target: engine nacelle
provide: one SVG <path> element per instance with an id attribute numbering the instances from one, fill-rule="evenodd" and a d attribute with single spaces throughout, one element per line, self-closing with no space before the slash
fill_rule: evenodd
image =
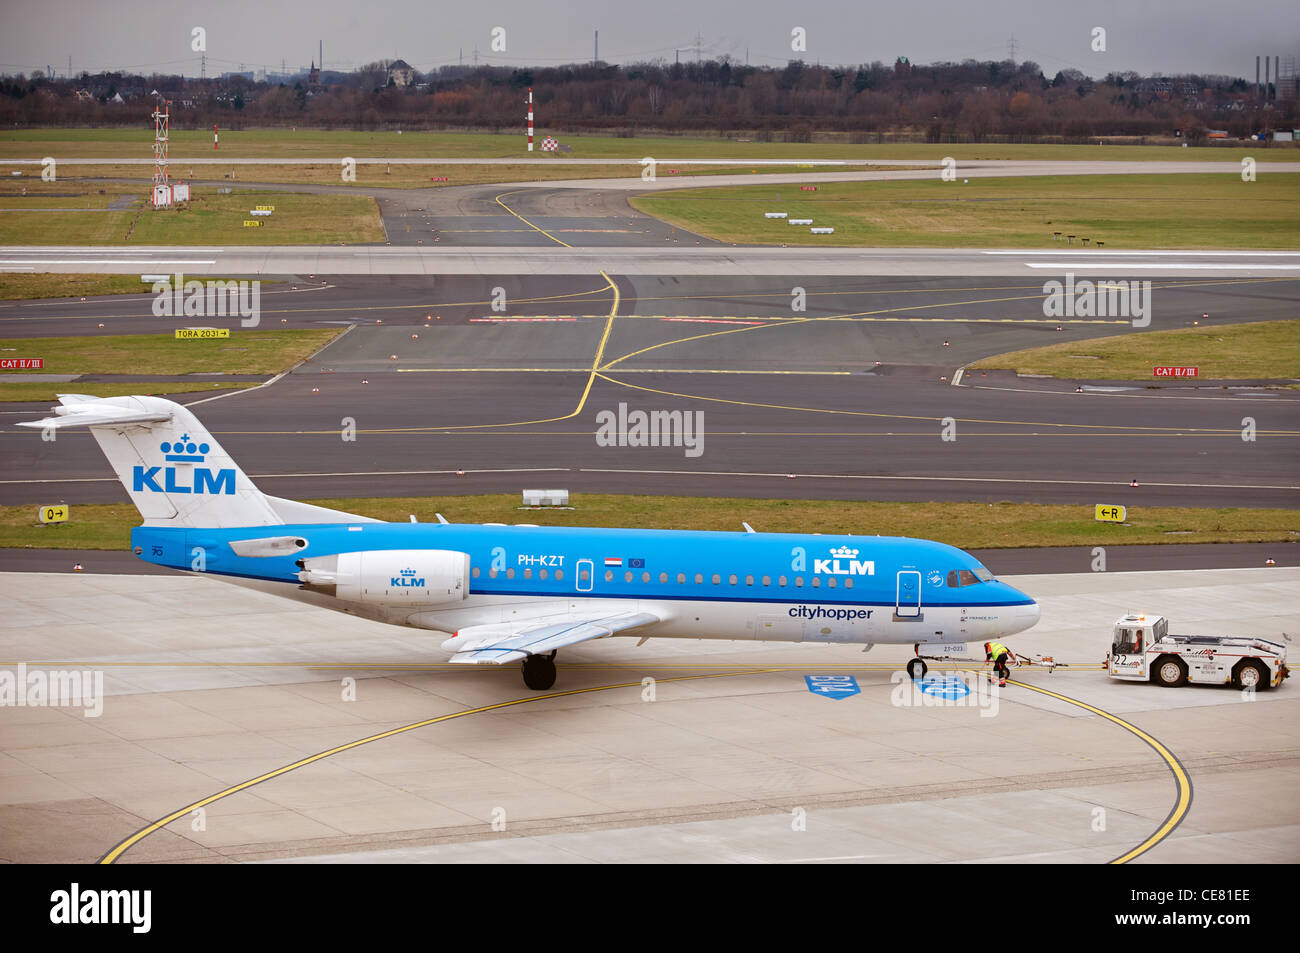
<path id="1" fill-rule="evenodd" d="M 302 571 L 297 575 L 306 589 L 332 596 L 345 601 L 395 606 L 425 606 L 464 600 L 469 594 L 470 556 L 465 552 L 442 550 L 383 550 L 344 553 L 299 560 Z"/>

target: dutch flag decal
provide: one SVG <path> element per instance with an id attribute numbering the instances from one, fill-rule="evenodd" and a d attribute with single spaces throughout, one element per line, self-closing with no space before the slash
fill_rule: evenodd
<path id="1" fill-rule="evenodd" d="M 615 557 L 606 557 L 603 564 L 607 567 L 621 567 L 623 562 L 621 558 Z"/>

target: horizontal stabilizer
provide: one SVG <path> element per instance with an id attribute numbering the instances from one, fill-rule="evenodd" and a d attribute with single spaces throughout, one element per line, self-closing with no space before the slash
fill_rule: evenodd
<path id="1" fill-rule="evenodd" d="M 170 413 L 151 411 L 102 403 L 99 398 L 90 398 L 85 402 L 69 399 L 82 398 L 86 395 L 59 395 L 65 404 L 54 409 L 55 416 L 35 421 L 16 423 L 20 427 L 43 430 L 49 428 L 60 429 L 78 427 L 157 423 L 172 419 Z"/>

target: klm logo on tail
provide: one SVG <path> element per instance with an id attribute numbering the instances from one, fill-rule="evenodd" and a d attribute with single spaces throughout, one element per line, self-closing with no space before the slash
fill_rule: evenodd
<path id="1" fill-rule="evenodd" d="M 425 588 L 425 578 L 416 576 L 416 570 L 412 569 L 404 569 L 399 571 L 399 577 L 390 577 L 390 587 L 400 587 Z"/>
<path id="2" fill-rule="evenodd" d="M 181 494 L 235 495 L 235 468 L 225 468 L 214 471 L 205 467 L 195 466 L 179 470 L 174 466 L 159 466 L 147 467 L 136 465 L 133 469 L 132 492 L 161 492 Z M 164 441 L 160 446 L 166 461 L 187 464 L 202 463 L 210 448 L 208 444 L 191 442 L 187 433 L 174 443 Z M 159 484 L 160 475 L 163 482 Z"/>

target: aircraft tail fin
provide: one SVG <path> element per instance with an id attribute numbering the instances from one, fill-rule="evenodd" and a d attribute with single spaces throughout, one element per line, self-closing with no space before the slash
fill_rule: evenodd
<path id="1" fill-rule="evenodd" d="M 212 528 L 276 525 L 287 522 L 189 409 L 160 397 L 136 396 L 102 398 L 71 394 L 59 396 L 61 404 L 50 417 L 17 426 L 53 431 L 79 427 L 89 428 L 147 525 Z"/>

